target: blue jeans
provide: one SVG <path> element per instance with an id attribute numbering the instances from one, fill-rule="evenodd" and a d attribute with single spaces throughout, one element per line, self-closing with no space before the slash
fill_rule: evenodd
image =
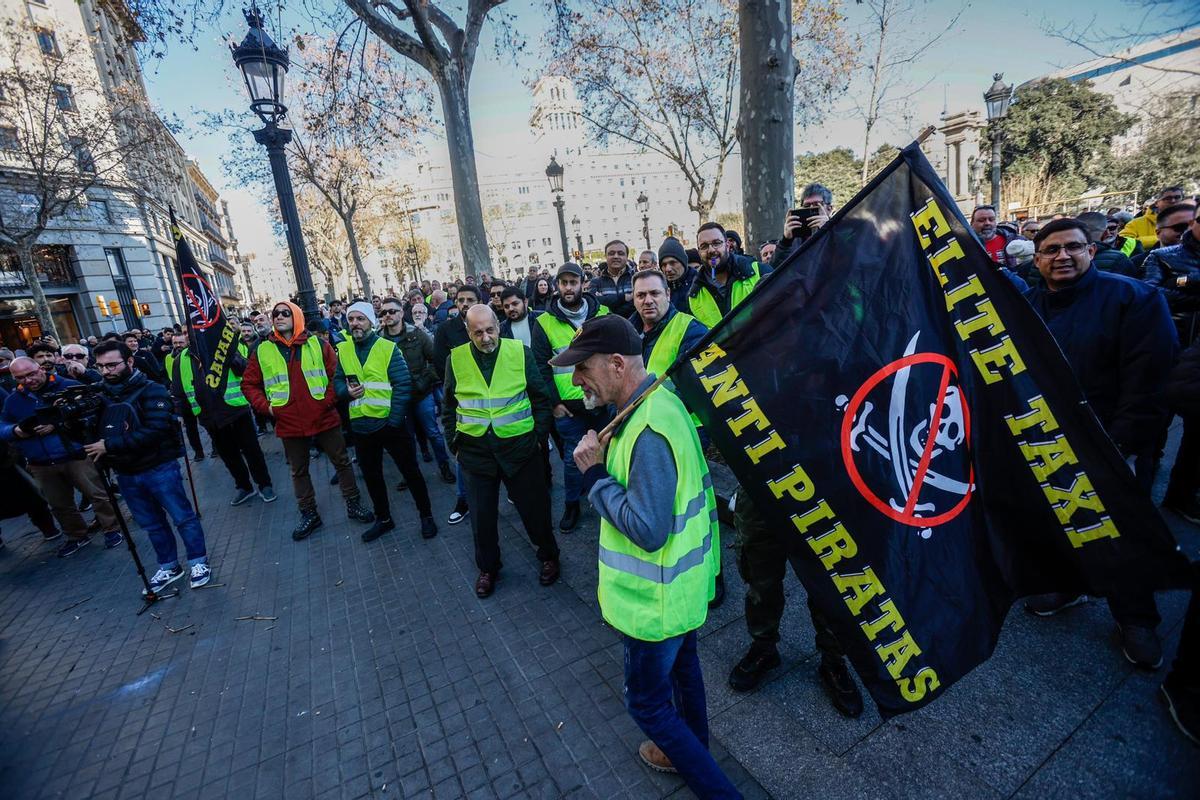
<path id="1" fill-rule="evenodd" d="M 439 465 L 448 463 L 448 456 L 443 437 L 437 421 L 436 405 L 434 396 L 431 391 L 420 400 L 413 404 L 405 421 L 411 431 L 415 425 L 420 425 L 433 451 L 436 460 Z"/>
<path id="2" fill-rule="evenodd" d="M 463 502 L 467 502 L 467 495 L 466 482 L 461 463 L 456 462 L 456 478 L 457 500 Z"/>
<path id="3" fill-rule="evenodd" d="M 159 567 L 172 568 L 179 564 L 175 537 L 168 522 L 168 515 L 183 541 L 189 564 L 207 562 L 204 534 L 198 517 L 185 490 L 178 461 L 174 460 L 135 474 L 116 473 L 118 486 L 134 519 L 148 535 L 155 550 Z"/>
<path id="4" fill-rule="evenodd" d="M 627 709 L 637 725 L 665 754 L 694 793 L 700 798 L 739 798 L 743 797 L 721 770 L 708 750 L 708 726 L 705 691 L 697 647 L 697 633 L 692 632 L 658 642 L 648 642 L 624 636 L 625 698 Z"/>
<path id="5" fill-rule="evenodd" d="M 568 503 L 579 502 L 582 491 L 582 476 L 573 459 L 573 451 L 589 429 L 599 432 L 613 418 L 607 408 L 581 412 L 555 419 L 555 426 L 562 440 L 562 457 L 564 468 L 564 500 Z"/>

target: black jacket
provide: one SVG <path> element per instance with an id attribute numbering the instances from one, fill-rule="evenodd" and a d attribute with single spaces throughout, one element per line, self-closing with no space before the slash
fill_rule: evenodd
<path id="1" fill-rule="evenodd" d="M 1184 350 L 1169 380 L 1166 391 L 1171 410 L 1185 417 L 1200 417 L 1200 341 Z"/>
<path id="2" fill-rule="evenodd" d="M 601 303 L 608 307 L 610 312 L 626 317 L 633 313 L 634 309 L 632 302 L 625 299 L 626 295 L 632 294 L 632 278 L 635 270 L 628 267 L 615 279 L 610 276 L 605 265 L 601 272 L 591 283 L 591 291 Z"/>
<path id="3" fill-rule="evenodd" d="M 1186 346 L 1195 340 L 1198 327 L 1196 318 L 1200 308 L 1200 244 L 1188 230 L 1177 245 L 1155 248 L 1149 252 L 1143 262 L 1145 282 L 1158 288 L 1164 296 L 1175 320 L 1181 342 Z M 1178 287 L 1177 279 L 1186 276 L 1188 285 L 1184 287 Z"/>
<path id="4" fill-rule="evenodd" d="M 448 318 L 439 325 L 434 335 L 433 365 L 439 380 L 444 380 L 448 357 L 453 347 L 469 342 L 469 336 L 466 330 L 464 314 Z"/>
<path id="5" fill-rule="evenodd" d="M 532 326 L 532 355 L 551 399 L 551 406 L 563 403 L 572 414 L 581 413 L 586 410 L 582 399 L 563 401 L 560 397 L 553 379 L 553 370 L 549 363 L 554 354 L 547 335 L 539 322 Z M 600 306 L 599 301 L 590 294 L 584 293 L 582 299 L 587 309 L 585 320 L 595 318 Z M 563 313 L 557 301 L 544 312 L 572 325 Z"/>
<path id="6" fill-rule="evenodd" d="M 501 323 L 499 330 L 501 338 L 515 338 L 512 333 L 512 321 L 506 316 Z M 532 343 L 532 334 L 536 319 L 544 312 L 540 310 L 536 310 L 528 306 L 527 317 L 530 325 L 531 339 Z"/>
<path id="7" fill-rule="evenodd" d="M 539 443 L 549 434 L 553 424 L 552 404 L 530 349 L 523 348 L 527 394 L 532 406 L 535 428 L 530 434 L 501 439 L 490 429 L 481 437 L 459 436 L 457 432 L 457 399 L 455 395 L 456 382 L 451 368 L 446 370 L 442 415 L 442 422 L 447 446 L 465 470 L 474 474 L 494 477 L 502 474 L 510 477 L 541 451 Z M 469 349 L 485 381 L 491 382 L 499 350 L 486 355 L 473 346 Z"/>
<path id="8" fill-rule="evenodd" d="M 1071 366 L 1092 409 L 1121 452 L 1126 456 L 1147 453 L 1156 449 L 1169 418 L 1165 389 L 1178 353 L 1177 339 L 1166 304 L 1159 293 L 1137 280 L 1091 268 L 1073 285 L 1052 293 L 1040 285 L 1029 289 L 1025 296 L 1048 327 Z"/>
<path id="9" fill-rule="evenodd" d="M 411 323 L 406 323 L 401 336 L 395 337 L 385 334 L 381 328 L 378 333 L 384 338 L 394 342 L 400 350 L 407 365 L 411 383 L 411 401 L 416 402 L 424 398 L 441 379 L 436 368 L 435 347 L 433 339 L 429 333 Z"/>
<path id="10" fill-rule="evenodd" d="M 149 380 L 145 374 L 134 370 L 130 377 L 119 383 L 103 382 L 103 390 L 109 402 L 127 402 L 136 394 L 133 403 L 141 423 L 132 429 L 120 431 L 106 430 L 102 434 L 107 453 L 105 463 L 121 474 L 138 474 L 183 456 L 181 438 L 172 400 L 165 386 Z"/>
<path id="11" fill-rule="evenodd" d="M 670 292 L 672 305 L 677 309 L 682 309 L 686 308 L 687 299 L 697 275 L 698 271 L 695 267 L 687 266 L 682 276 L 676 281 L 668 281 Z"/>
<path id="12" fill-rule="evenodd" d="M 1116 248 L 1102 242 L 1095 243 L 1097 250 L 1092 265 L 1104 271 L 1113 272 L 1133 278 L 1138 278 L 1137 271 L 1129 257 Z"/>

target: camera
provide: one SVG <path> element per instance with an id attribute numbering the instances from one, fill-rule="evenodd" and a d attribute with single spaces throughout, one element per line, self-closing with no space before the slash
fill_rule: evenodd
<path id="1" fill-rule="evenodd" d="M 36 425 L 53 424 L 68 438 L 85 443 L 97 441 L 102 415 L 107 404 L 102 388 L 94 384 L 80 384 L 46 396 L 49 406 L 39 410 L 31 425 L 27 426 L 23 422 L 21 426 L 24 430 L 31 430 Z"/>

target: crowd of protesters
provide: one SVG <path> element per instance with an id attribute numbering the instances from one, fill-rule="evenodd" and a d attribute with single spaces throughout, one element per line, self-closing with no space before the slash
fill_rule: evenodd
<path id="1" fill-rule="evenodd" d="M 596 491 L 595 468 L 580 470 L 575 454 L 611 421 L 614 411 L 585 392 L 569 367 L 554 367 L 586 322 L 613 314 L 633 324 L 648 373 L 660 373 L 748 297 L 758 283 L 835 215 L 834 196 L 821 184 L 809 184 L 773 239 L 746 252 L 739 234 L 712 222 L 698 228 L 693 249 L 670 237 L 656 250 L 633 251 L 621 240 L 607 243 L 602 265 L 566 263 L 553 271 L 533 266 L 517 281 L 482 274 L 457 280 L 412 282 L 402 295 L 328 301 L 309 317 L 290 299 L 237 319 L 240 338 L 225 396 L 215 401 L 195 392 L 196 361 L 180 328 L 103 335 L 63 346 L 47 336 L 18 352 L 0 348 L 0 439 L 6 444 L 0 466 L 6 485 L 38 489 L 11 493 L 3 516 L 28 515 L 48 542 L 66 535 L 57 555 L 68 558 L 100 533 L 107 548 L 121 544 L 113 506 L 93 462 L 97 445 L 77 442 L 38 418 L 47 396 L 77 384 L 99 384 L 115 398 L 133 394 L 146 403 L 143 440 L 163 443 L 151 457 L 132 441 L 102 440 L 98 448 L 115 457 L 118 486 L 133 515 L 150 536 L 159 560 L 155 589 L 182 577 L 168 516 L 185 544 L 193 585 L 203 585 L 209 574 L 202 532 L 181 483 L 177 458 L 183 451 L 178 416 L 195 462 L 207 457 L 202 431 L 232 477 L 232 506 L 277 498 L 258 439 L 271 430 L 282 441 L 299 518 L 291 538 L 301 542 L 324 525 L 308 467 L 315 452 L 328 458 L 350 519 L 367 525 L 360 538 L 368 544 L 398 527 L 393 490 L 412 498 L 413 526 L 426 539 L 439 533 L 419 459 L 434 464 L 434 479 L 456 486 L 456 502 L 446 524 L 471 523 L 478 572 L 474 592 L 483 599 L 495 592 L 502 572 L 497 523 L 500 486 L 505 486 L 541 563 L 539 583 L 549 586 L 561 576 L 557 538 L 580 527 L 583 499 Z M 973 209 L 967 221 L 984 252 L 1024 295 L 1059 344 L 1099 420 L 1131 467 L 1140 491 L 1149 492 L 1173 415 L 1182 418 L 1182 437 L 1162 507 L 1200 525 L 1200 237 L 1195 198 L 1170 185 L 1136 213 L 1118 209 L 1011 221 L 989 205 Z M 727 680 L 735 691 L 750 692 L 777 666 L 787 553 L 749 498 L 739 491 L 735 504 L 737 567 L 746 585 L 745 616 L 750 644 Z M 1117 624 L 1123 655 L 1140 668 L 1156 670 L 1163 660 L 1154 595 L 1133 590 L 1105 598 Z M 828 620 L 809 606 L 820 652 L 817 675 L 836 709 L 849 718 L 861 714 L 863 699 Z M 1174 717 L 1189 737 L 1197 733 L 1196 599 L 1189 612 L 1190 639 L 1162 687 Z M 1056 594 L 1027 599 L 1027 611 L 1045 617 L 1088 601 L 1084 596 Z M 555 526 L 551 507 L 552 456 L 562 460 L 563 504 Z M 652 747 L 641 755 L 658 769 L 687 769 Z M 403 477 L 392 490 L 382 477 L 385 451 Z M 718 571 L 710 607 L 721 604 L 725 589 Z"/>

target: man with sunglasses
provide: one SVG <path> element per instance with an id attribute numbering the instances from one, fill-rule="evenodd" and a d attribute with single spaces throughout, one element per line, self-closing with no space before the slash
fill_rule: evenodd
<path id="1" fill-rule="evenodd" d="M 506 315 L 504 310 L 502 296 L 507 284 L 502 279 L 496 278 L 488 287 L 489 304 L 499 320 L 505 319 Z"/>
<path id="2" fill-rule="evenodd" d="M 1035 238 L 1035 263 L 1045 283 L 1026 291 L 1026 298 L 1045 323 L 1072 368 L 1088 402 L 1115 445 L 1132 468 L 1139 490 L 1150 493 L 1156 455 L 1169 418 L 1164 391 L 1178 352 L 1178 342 L 1165 301 L 1160 293 L 1141 281 L 1093 268 L 1094 249 L 1088 228 L 1076 219 L 1060 219 L 1047 223 Z M 1129 587 L 1107 597 L 1110 610 L 1118 624 L 1124 656 L 1135 665 L 1152 671 L 1162 664 L 1162 649 L 1155 630 L 1160 620 L 1152 591 Z M 1031 598 L 1025 605 L 1030 614 L 1049 616 L 1086 601 L 1086 595 L 1055 593 Z"/>
<path id="3" fill-rule="evenodd" d="M 302 310 L 291 301 L 280 301 L 271 311 L 274 332 L 251 355 L 243 375 L 241 389 L 259 416 L 272 418 L 290 468 L 301 520 L 291 534 L 294 541 L 304 540 L 324 524 L 317 510 L 315 489 L 309 476 L 310 448 L 313 444 L 326 454 L 335 470 L 350 519 L 366 523 L 374 522 L 374 514 L 363 507 L 342 431 L 333 380 L 338 360 L 333 347 L 314 333 L 306 330 Z"/>
<path id="4" fill-rule="evenodd" d="M 1119 232 L 1121 236 L 1135 238 L 1147 249 L 1152 248 L 1160 243 L 1158 231 L 1158 220 L 1163 214 L 1165 210 L 1182 202 L 1185 196 L 1183 186 L 1171 186 L 1163 189 L 1159 192 L 1153 204 L 1147 206 L 1141 215 L 1134 218 Z"/>

